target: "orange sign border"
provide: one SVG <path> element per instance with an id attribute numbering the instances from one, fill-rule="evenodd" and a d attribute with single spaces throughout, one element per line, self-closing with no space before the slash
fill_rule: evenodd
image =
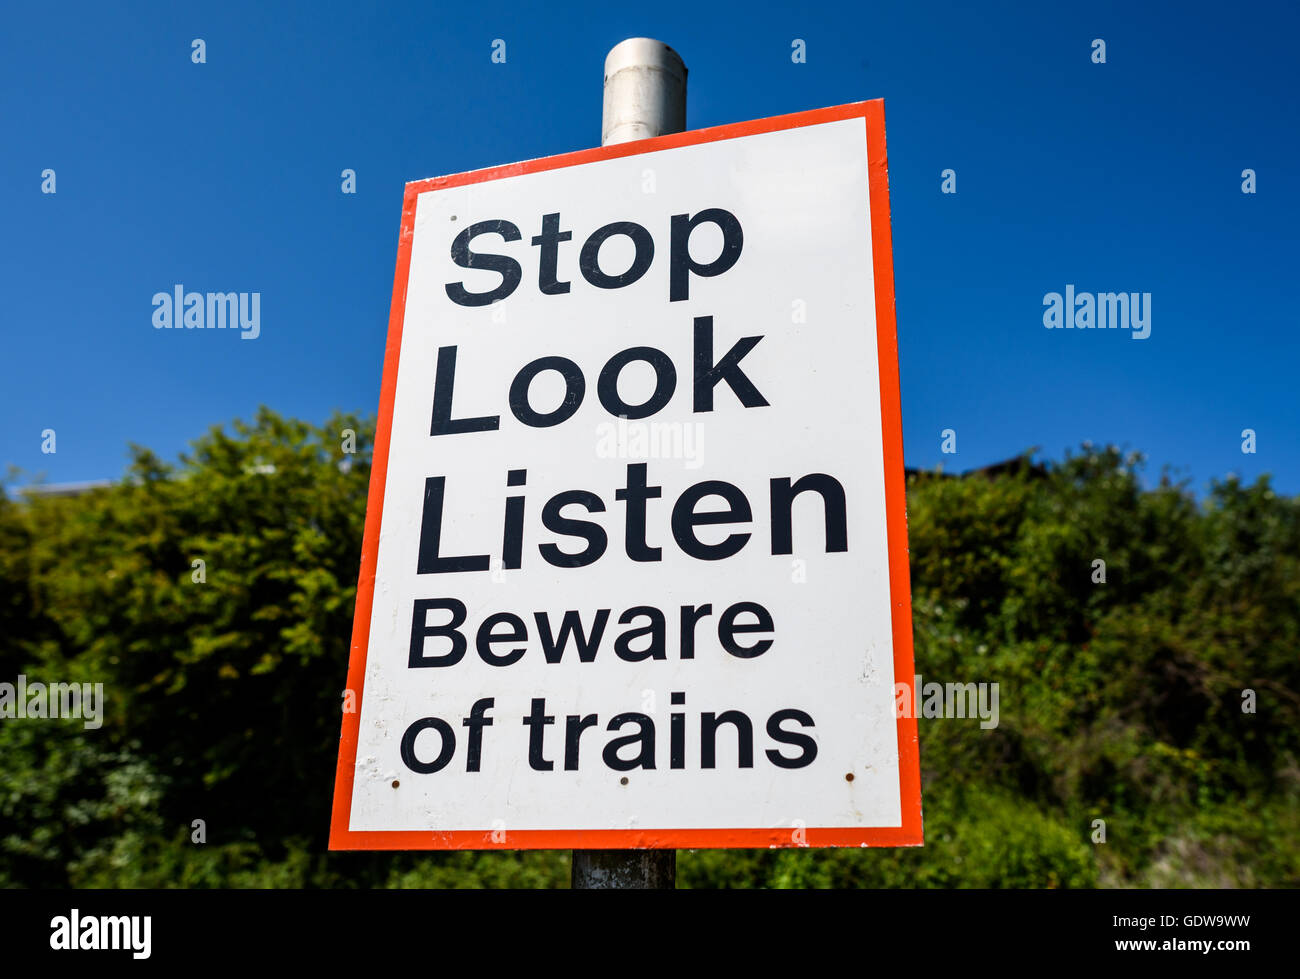
<path id="1" fill-rule="evenodd" d="M 873 253 L 895 682 L 912 687 L 914 671 L 892 249 L 883 100 L 873 100 L 635 141 L 410 183 L 405 186 L 400 237 L 384 364 L 378 422 L 370 481 L 347 686 L 355 694 L 357 710 L 343 714 L 329 844 L 330 850 L 603 849 L 913 846 L 923 844 L 918 741 L 914 716 L 897 718 L 901 827 L 805 827 L 796 840 L 791 827 L 604 830 L 516 830 L 490 831 L 351 831 L 349 826 L 384 494 L 417 199 L 424 192 L 675 148 L 856 118 L 865 120 Z"/>

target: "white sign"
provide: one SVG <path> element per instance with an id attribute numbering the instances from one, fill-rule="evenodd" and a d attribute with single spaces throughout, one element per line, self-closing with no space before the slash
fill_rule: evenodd
<path id="1" fill-rule="evenodd" d="M 332 848 L 531 848 L 900 845 L 922 842 L 915 720 L 896 711 L 895 686 L 913 678 L 883 104 L 870 102 L 653 139 L 407 185 L 384 376 L 331 833 Z"/>

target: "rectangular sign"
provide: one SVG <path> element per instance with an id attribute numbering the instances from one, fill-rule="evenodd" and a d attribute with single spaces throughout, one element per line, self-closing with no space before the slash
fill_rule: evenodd
<path id="1" fill-rule="evenodd" d="M 896 711 L 895 683 L 912 684 L 912 642 L 883 102 L 874 101 L 649 139 L 407 185 L 369 497 L 331 829 L 331 849 L 650 848 L 913 845 L 923 842 L 915 720 Z"/>

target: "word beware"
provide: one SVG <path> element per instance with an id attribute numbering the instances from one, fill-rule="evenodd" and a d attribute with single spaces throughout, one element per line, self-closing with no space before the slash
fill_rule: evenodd
<path id="1" fill-rule="evenodd" d="M 408 664 L 410 668 L 454 666 L 465 657 L 469 641 L 461 629 L 469 616 L 465 603 L 455 598 L 415 599 Z M 538 641 L 546 664 L 560 664 L 571 642 L 579 663 L 594 663 L 609 621 L 611 609 L 598 609 L 588 627 L 577 610 L 564 611 L 557 632 L 547 612 L 534 612 Z M 655 606 L 634 606 L 621 614 L 617 624 L 631 626 L 614 640 L 614 655 L 627 662 L 668 659 L 667 615 Z M 530 633 L 522 617 L 509 612 L 497 612 L 484 618 L 475 633 L 475 644 L 479 657 L 490 666 L 512 666 L 525 656 Z M 741 659 L 753 659 L 773 647 L 772 639 L 762 638 L 748 645 L 739 641 L 737 635 L 773 632 L 773 617 L 763 605 L 753 602 L 739 602 L 722 611 L 717 624 L 718 643 L 728 654 Z M 713 615 L 713 604 L 680 606 L 678 659 L 695 659 L 697 628 L 700 620 Z M 445 653 L 429 654 L 426 639 L 443 638 L 451 644 Z M 439 625 L 428 624 L 429 612 L 449 612 L 449 621 Z M 509 651 L 495 651 L 494 644 L 514 644 Z M 742 616 L 753 616 L 754 621 L 740 621 Z"/>

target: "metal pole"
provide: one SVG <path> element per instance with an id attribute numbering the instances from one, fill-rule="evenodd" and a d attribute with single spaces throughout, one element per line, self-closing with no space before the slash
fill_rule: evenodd
<path id="1" fill-rule="evenodd" d="M 614 46 L 606 57 L 604 70 L 602 146 L 685 131 L 686 125 L 686 86 L 687 70 L 680 56 L 664 43 L 646 38 L 629 38 Z M 649 850 L 573 850 L 571 887 L 585 889 L 671 889 L 675 887 L 676 851 L 671 849 Z"/>
<path id="2" fill-rule="evenodd" d="M 604 72 L 602 145 L 621 143 L 684 131 L 686 127 L 686 86 L 687 70 L 681 58 L 672 48 L 661 42 L 646 38 L 631 38 L 618 43 L 606 56 Z"/>
<path id="3" fill-rule="evenodd" d="M 572 855 L 571 887 L 575 889 L 675 889 L 676 851 L 672 849 L 651 850 L 573 850 Z"/>

